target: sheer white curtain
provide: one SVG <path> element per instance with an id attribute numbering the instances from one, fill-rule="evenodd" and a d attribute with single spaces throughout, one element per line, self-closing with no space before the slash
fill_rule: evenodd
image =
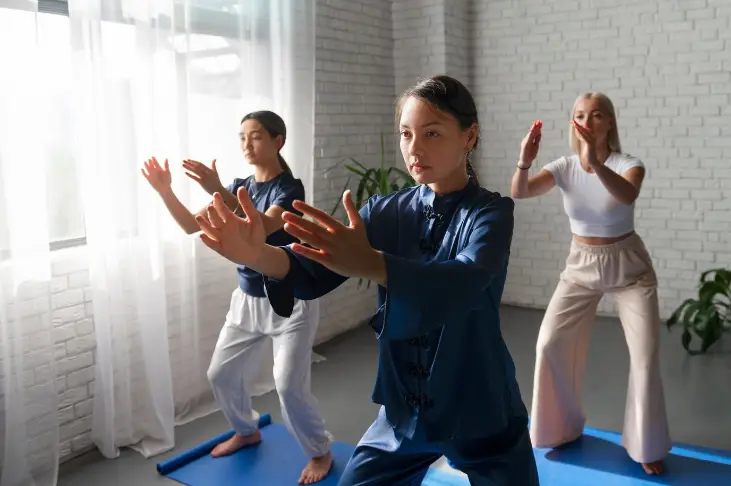
<path id="1" fill-rule="evenodd" d="M 69 0 L 74 64 L 76 156 L 81 168 L 97 344 L 93 439 L 104 455 L 114 457 L 122 446 L 131 446 L 148 457 L 174 447 L 174 425 L 209 412 L 213 409 L 206 371 L 216 336 L 225 316 L 230 293 L 236 283 L 234 267 L 213 256 L 193 237 L 184 237 L 139 172 L 142 161 L 152 155 L 170 160 L 177 195 L 190 209 L 197 210 L 211 198 L 184 176 L 179 164 L 182 159 L 217 160 L 225 185 L 234 177 L 250 173 L 239 152 L 237 136 L 240 118 L 251 109 L 272 109 L 285 118 L 290 134 L 284 152 L 294 171 L 311 188 L 314 39 L 312 3 L 307 0 L 146 0 L 121 0 L 111 3 L 101 0 Z M 211 265 L 226 268 L 230 276 L 217 278 L 225 281 L 212 296 L 205 287 L 205 275 Z M 270 391 L 272 383 L 265 374 L 258 392 Z"/>
<path id="2" fill-rule="evenodd" d="M 215 410 L 205 372 L 236 281 L 235 267 L 200 244 L 196 236 L 183 235 L 140 173 L 142 161 L 153 155 L 170 161 L 176 194 L 193 211 L 207 203 L 210 197 L 182 173 L 181 159 L 216 160 L 223 183 L 251 173 L 238 148 L 238 122 L 249 110 L 276 110 L 287 122 L 289 134 L 283 154 L 312 197 L 314 77 L 314 1 L 305 0 L 68 0 L 69 15 L 39 14 L 37 0 L 0 2 L 0 107 L 0 467 L 0 486 L 55 485 L 59 456 L 59 407 L 68 407 L 63 395 L 67 362 L 54 308 L 64 303 L 57 296 L 67 280 L 55 274 L 58 248 L 76 245 L 88 260 L 90 304 L 83 311 L 92 319 L 95 334 L 92 439 L 106 457 L 115 457 L 121 447 L 133 447 L 148 457 L 174 446 L 174 426 Z M 272 390 L 271 366 L 264 366 L 257 393 Z"/>
<path id="3" fill-rule="evenodd" d="M 38 17 L 36 1 L 17 1 L 14 10 L 0 8 L 0 88 L 0 486 L 29 486 L 55 484 L 59 454 L 58 395 L 56 389 L 56 365 L 51 312 L 51 269 L 47 186 L 54 183 L 47 178 L 47 153 L 54 144 L 54 117 L 47 112 L 49 91 L 44 90 L 44 80 L 49 79 L 61 60 L 51 38 L 44 34 L 54 27 L 45 19 Z"/>

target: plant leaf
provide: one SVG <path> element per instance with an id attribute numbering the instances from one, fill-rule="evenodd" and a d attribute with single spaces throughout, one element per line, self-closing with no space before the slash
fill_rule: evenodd
<path id="1" fill-rule="evenodd" d="M 339 198 L 335 203 L 335 204 L 331 212 L 330 211 L 330 216 L 334 216 L 338 209 L 341 203 L 341 199 Z M 342 194 L 344 193 L 348 186 L 350 182 L 351 178 L 349 176 L 343 187 L 343 188 L 340 193 L 342 198 Z"/>
<path id="2" fill-rule="evenodd" d="M 716 269 L 715 277 L 714 279 L 715 281 L 724 285 L 731 288 L 731 270 L 721 269 Z"/>
<path id="3" fill-rule="evenodd" d="M 690 352 L 689 347 L 690 342 L 692 337 L 689 330 L 686 328 L 683 332 L 681 339 L 681 341 L 682 345 L 686 351 Z"/>
<path id="4" fill-rule="evenodd" d="M 364 172 L 368 170 L 368 166 L 367 168 L 365 165 L 358 161 L 352 158 L 348 159 L 350 160 L 356 164 L 360 169 L 364 171 Z"/>
<path id="5" fill-rule="evenodd" d="M 390 170 L 388 171 L 393 172 L 399 175 L 403 178 L 412 182 L 414 182 L 412 178 L 409 173 L 401 169 L 394 167 L 392 167 L 388 169 Z"/>
<path id="6" fill-rule="evenodd" d="M 351 166 L 345 166 L 345 169 L 357 175 L 362 178 L 366 176 L 367 169 L 364 171 L 359 170 Z"/>
<path id="7" fill-rule="evenodd" d="M 389 183 L 389 174 L 387 170 L 383 169 L 379 171 L 379 177 L 380 175 L 379 182 L 380 182 L 379 187 L 380 194 L 384 195 L 389 194 L 390 190 L 389 189 L 390 184 Z"/>
<path id="8" fill-rule="evenodd" d="M 721 283 L 720 283 L 714 280 L 705 282 L 700 288 L 699 291 L 699 300 L 704 303 L 708 304 L 712 303 L 714 298 L 718 295 L 725 295 L 728 290 L 728 288 Z"/>
<path id="9" fill-rule="evenodd" d="M 667 323 L 668 328 L 669 328 L 676 324 L 681 324 L 686 328 L 691 320 L 691 317 L 697 310 L 699 302 L 694 299 L 686 299 L 675 311 L 668 320 Z"/>
<path id="10" fill-rule="evenodd" d="M 369 185 L 372 183 L 371 179 L 376 169 L 367 169 L 364 176 L 360 181 L 358 187 L 356 191 L 356 201 L 358 206 L 360 207 L 364 204 L 364 199 L 372 196 L 373 192 L 369 190 L 366 198 L 366 190 L 369 189 Z"/>
<path id="11" fill-rule="evenodd" d="M 719 340 L 723 332 L 723 328 L 721 324 L 721 321 L 717 313 L 715 313 L 707 319 L 705 326 L 701 335 L 701 353 L 705 353 L 715 342 Z"/>

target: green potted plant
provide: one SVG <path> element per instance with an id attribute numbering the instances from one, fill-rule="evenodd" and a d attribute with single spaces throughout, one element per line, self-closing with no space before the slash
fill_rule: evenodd
<path id="1" fill-rule="evenodd" d="M 326 174 L 331 170 L 344 164 L 344 168 L 351 173 L 342 189 L 341 194 L 349 187 L 354 177 L 357 181 L 357 185 L 353 193 L 353 201 L 356 208 L 361 208 L 372 195 L 386 195 L 416 185 L 412 177 L 405 171 L 394 166 L 386 167 L 385 137 L 381 132 L 380 141 L 380 165 L 376 168 L 369 168 L 351 156 L 325 171 Z M 342 198 L 338 198 L 330 214 L 333 217 L 342 206 Z M 347 223 L 347 214 L 342 219 Z M 359 279 L 359 287 L 364 282 Z M 369 280 L 366 287 L 371 287 Z M 353 164 L 345 164 L 348 160 Z"/>
<path id="2" fill-rule="evenodd" d="M 341 194 L 350 186 L 351 181 L 355 177 L 358 182 L 356 188 L 353 192 L 353 201 L 356 207 L 360 208 L 372 195 L 386 195 L 415 185 L 413 178 L 405 171 L 394 166 L 386 167 L 385 137 L 381 132 L 380 141 L 380 164 L 378 168 L 369 168 L 354 158 L 349 157 L 327 170 L 326 173 L 333 169 L 349 161 L 353 164 L 345 164 L 344 168 L 352 174 L 346 181 Z M 342 205 L 340 197 L 336 202 L 330 214 L 334 215 Z"/>
<path id="3" fill-rule="evenodd" d="M 683 329 L 681 341 L 684 348 L 690 355 L 703 354 L 722 337 L 723 333 L 731 329 L 731 270 L 722 268 L 708 270 L 702 273 L 699 280 L 698 297 L 685 300 L 674 312 L 666 323 L 669 330 L 676 325 L 681 325 Z M 701 341 L 699 349 L 691 349 L 690 344 L 694 334 Z"/>

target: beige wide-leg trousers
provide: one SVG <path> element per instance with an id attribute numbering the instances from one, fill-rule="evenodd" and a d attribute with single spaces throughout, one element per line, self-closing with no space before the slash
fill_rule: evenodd
<path id="1" fill-rule="evenodd" d="M 610 245 L 593 246 L 572 242 L 565 269 L 547 309 L 538 335 L 530 430 L 533 447 L 556 447 L 582 436 L 585 420 L 581 400 L 582 383 L 591 329 L 599 301 L 605 293 L 614 296 L 627 342 L 630 358 L 630 370 L 625 410 L 622 443 L 631 458 L 641 464 L 663 459 L 672 446 L 667 421 L 663 388 L 660 374 L 658 349 L 660 325 L 657 280 L 651 259 L 640 236 L 634 234 Z"/>

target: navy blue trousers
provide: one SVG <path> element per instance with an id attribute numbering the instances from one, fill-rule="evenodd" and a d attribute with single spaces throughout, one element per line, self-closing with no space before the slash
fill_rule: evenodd
<path id="1" fill-rule="evenodd" d="M 536 464 L 528 431 L 527 418 L 518 418 L 500 433 L 483 439 L 455 440 L 440 442 L 428 442 L 419 438 L 418 429 L 413 439 L 401 438 L 387 422 L 383 406 L 376 419 L 360 441 L 347 465 L 338 486 L 416 486 L 421 484 L 431 464 L 444 455 L 453 466 L 467 474 L 471 485 L 486 486 L 539 486 Z"/>

